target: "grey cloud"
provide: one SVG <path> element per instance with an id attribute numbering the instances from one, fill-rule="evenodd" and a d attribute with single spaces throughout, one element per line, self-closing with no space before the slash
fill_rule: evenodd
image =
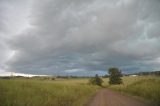
<path id="1" fill-rule="evenodd" d="M 24 26 L 25 26 L 23 21 L 27 21 L 23 19 L 25 18 L 24 14 L 28 12 L 24 9 L 27 7 L 25 4 L 26 3 L 30 1 L 31 0 L 29 0 L 26 2 L 24 2 L 20 0 L 11 0 L 13 1 L 7 0 L 0 0 L 0 75 L 2 71 L 3 74 L 3 71 L 1 70 L 5 70 L 6 65 L 5 62 L 9 60 L 12 54 L 12 50 L 8 47 L 9 44 L 8 39 L 11 39 L 15 36 L 12 36 L 20 32 L 20 30 L 22 30 Z M 23 12 L 25 13 L 22 13 Z"/>
<path id="2" fill-rule="evenodd" d="M 115 66 L 119 67 L 129 72 L 137 71 L 141 71 L 150 69 L 151 70 L 158 66 L 151 64 L 149 65 L 145 62 L 159 58 L 160 46 L 159 42 L 160 40 L 159 35 L 160 33 L 158 29 L 160 17 L 159 10 L 160 12 L 159 4 L 160 4 L 158 0 L 153 1 L 145 0 L 140 1 L 138 0 L 129 0 L 131 1 L 123 0 L 87 0 L 89 1 L 81 0 L 77 1 L 71 0 L 47 0 L 41 2 L 35 1 L 33 5 L 31 14 L 30 19 L 30 27 L 21 34 L 17 35 L 15 38 L 10 40 L 10 49 L 15 50 L 15 55 L 6 64 L 8 68 L 5 70 L 17 71 L 15 72 L 34 73 L 51 74 L 66 73 L 65 69 L 66 70 L 81 70 L 81 69 L 89 71 L 105 71 L 108 67 Z"/>

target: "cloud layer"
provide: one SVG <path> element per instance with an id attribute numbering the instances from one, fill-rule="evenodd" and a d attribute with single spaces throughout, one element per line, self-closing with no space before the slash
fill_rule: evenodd
<path id="1" fill-rule="evenodd" d="M 159 64 L 160 52 L 160 11 L 160 1 L 158 0 L 109 0 L 77 0 L 79 1 L 71 0 L 47 0 L 39 2 L 38 0 L 33 0 L 35 1 L 19 4 L 18 1 L 14 5 L 18 5 L 22 10 L 19 15 L 21 20 L 17 26 L 16 23 L 9 27 L 7 32 L 12 32 L 14 25 L 18 27 L 14 29 L 15 35 L 9 33 L 7 38 L 5 37 L 4 44 L 10 52 L 6 51 L 13 55 L 3 63 L 3 68 L 8 71 L 36 74 L 80 74 L 94 74 L 99 72 L 103 74 L 108 68 L 114 66 L 119 67 L 126 72 L 130 73 L 132 72 L 156 70 L 156 69 L 160 68 Z M 7 28 L 3 28 L 3 20 L 3 16 L 7 14 L 2 7 L 3 15 L 2 13 L 0 24 L 1 37 L 4 37 L 4 33 Z M 0 50 L 4 51 L 4 47 L 0 42 Z M 14 17 L 8 20 L 16 20 L 15 14 L 13 14 Z M 6 57 L 2 54 L 7 54 L 2 52 L 1 58 Z M 8 2 L 5 4 L 14 4 L 12 3 Z M 23 14 L 23 10 L 28 12 Z M 21 28 L 22 24 L 26 27 Z M 23 5 L 25 4 L 24 9 Z"/>

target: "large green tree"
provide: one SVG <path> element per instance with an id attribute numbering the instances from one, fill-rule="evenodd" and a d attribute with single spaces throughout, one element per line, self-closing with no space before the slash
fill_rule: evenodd
<path id="1" fill-rule="evenodd" d="M 109 68 L 108 72 L 109 74 L 109 84 L 122 84 L 123 83 L 121 77 L 122 76 L 121 72 L 118 68 L 114 67 L 113 68 Z"/>

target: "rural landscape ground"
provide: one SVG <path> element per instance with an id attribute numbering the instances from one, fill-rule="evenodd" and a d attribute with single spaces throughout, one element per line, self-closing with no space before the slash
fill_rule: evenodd
<path id="1" fill-rule="evenodd" d="M 54 80 L 45 79 L 37 78 L 32 78 L 28 79 L 24 78 L 2 79 L 0 81 L 0 106 L 159 106 L 160 104 L 160 77 L 152 76 L 138 76 L 136 77 L 123 77 L 123 79 L 124 83 L 120 85 L 109 85 L 108 82 L 108 78 L 103 78 L 103 87 L 96 86 L 88 84 L 88 78 L 80 78 L 62 79 L 58 78 Z"/>
<path id="2" fill-rule="evenodd" d="M 160 0 L 0 0 L 0 106 L 160 106 Z"/>
<path id="3" fill-rule="evenodd" d="M 149 106 L 148 104 L 133 98 L 129 96 L 123 95 L 121 94 L 105 88 L 103 89 L 101 89 L 96 95 L 93 99 L 93 101 L 92 99 L 88 105 L 89 106 Z"/>

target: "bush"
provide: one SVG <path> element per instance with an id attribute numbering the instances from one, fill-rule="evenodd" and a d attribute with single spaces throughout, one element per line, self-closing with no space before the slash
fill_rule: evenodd
<path id="1" fill-rule="evenodd" d="M 97 73 L 94 78 L 89 79 L 89 83 L 93 85 L 103 86 L 102 85 L 103 80 L 98 76 L 98 75 Z"/>

